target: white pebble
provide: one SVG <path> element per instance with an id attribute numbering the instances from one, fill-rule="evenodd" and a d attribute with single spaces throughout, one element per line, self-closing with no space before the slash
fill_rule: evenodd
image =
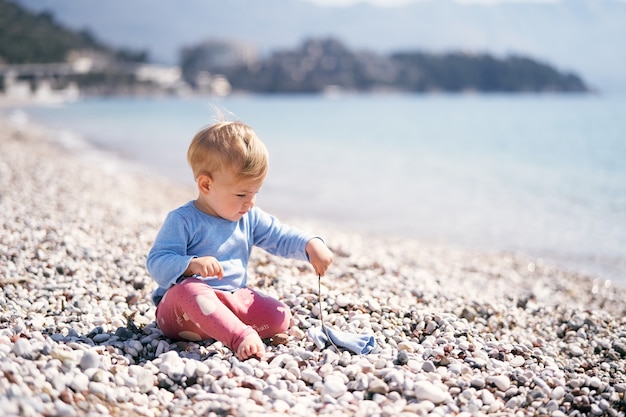
<path id="1" fill-rule="evenodd" d="M 520 356 L 516 356 L 510 361 L 510 365 L 514 367 L 519 367 L 523 365 L 524 365 L 525 361 L 524 357 Z"/>
<path id="2" fill-rule="evenodd" d="M 32 355 L 33 349 L 29 340 L 24 338 L 20 338 L 15 341 L 12 349 L 14 354 L 21 357 L 27 358 Z"/>
<path id="3" fill-rule="evenodd" d="M 335 301 L 335 302 L 338 306 L 343 308 L 344 307 L 348 306 L 351 302 L 349 297 L 348 296 L 344 294 L 339 294 L 341 295 L 338 295 Z"/>
<path id="4" fill-rule="evenodd" d="M 314 370 L 310 368 L 308 368 L 301 371 L 301 376 L 302 380 L 303 380 L 309 384 L 313 385 L 314 383 L 322 381 L 322 377 Z"/>
<path id="5" fill-rule="evenodd" d="M 184 373 L 185 368 L 185 364 L 179 356 L 177 352 L 171 351 L 160 356 L 161 363 L 159 365 L 159 371 L 167 375 L 174 380 L 180 380 Z"/>
<path id="6" fill-rule="evenodd" d="M 328 395 L 334 398 L 339 398 L 348 391 L 346 385 L 341 377 L 334 375 L 329 375 L 324 378 L 323 388 L 322 391 L 322 395 Z"/>
<path id="7" fill-rule="evenodd" d="M 505 391 L 509 389 L 511 383 L 509 378 L 505 375 L 493 375 L 487 377 L 487 382 L 490 383 L 494 384 L 500 391 Z"/>
<path id="8" fill-rule="evenodd" d="M 481 399 L 484 405 L 490 405 L 495 402 L 495 397 L 488 389 L 485 389 L 481 390 Z"/>
<path id="9" fill-rule="evenodd" d="M 88 386 L 91 393 L 95 395 L 101 399 L 106 399 L 107 389 L 107 388 L 106 384 L 99 382 L 97 382 L 91 381 Z"/>
<path id="10" fill-rule="evenodd" d="M 133 376 L 136 380 L 136 385 L 141 393 L 147 393 L 151 391 L 155 384 L 155 377 L 153 373 L 149 370 L 137 365 L 131 365 L 129 368 L 129 375 Z"/>
<path id="11" fill-rule="evenodd" d="M 87 390 L 89 386 L 89 379 L 85 374 L 78 372 L 80 373 L 77 373 L 73 376 L 69 386 L 76 392 L 81 392 Z"/>
<path id="12" fill-rule="evenodd" d="M 584 354 L 584 350 L 577 344 L 573 343 L 569 345 L 569 351 L 571 355 L 576 357 L 583 356 Z"/>
<path id="13" fill-rule="evenodd" d="M 369 298 L 367 302 L 370 309 L 370 310 L 375 311 L 379 311 L 381 310 L 381 306 L 379 302 L 375 299 L 373 298 Z"/>
<path id="14" fill-rule="evenodd" d="M 443 402 L 448 398 L 449 394 L 445 391 L 432 383 L 428 381 L 419 381 L 415 383 L 414 393 L 417 399 L 430 401 L 435 404 L 439 404 Z"/>
<path id="15" fill-rule="evenodd" d="M 556 386 L 552 391 L 550 397 L 555 400 L 560 400 L 565 395 L 565 391 L 564 387 L 560 386 Z"/>

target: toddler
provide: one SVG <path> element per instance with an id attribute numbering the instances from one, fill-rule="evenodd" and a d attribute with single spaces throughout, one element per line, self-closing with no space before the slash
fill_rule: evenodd
<path id="1" fill-rule="evenodd" d="M 194 341 L 216 339 L 232 349 L 241 361 L 254 356 L 261 358 L 265 350 L 262 338 L 268 338 L 285 331 L 289 327 L 291 314 L 286 304 L 247 287 L 247 266 L 253 246 L 257 246 L 275 255 L 309 261 L 317 274 L 324 275 L 333 260 L 333 254 L 320 238 L 280 223 L 278 219 L 255 206 L 256 196 L 265 180 L 268 168 L 268 152 L 254 131 L 242 122 L 218 122 L 198 132 L 190 144 L 187 155 L 198 189 L 197 198 L 170 212 L 167 216 L 148 255 L 147 266 L 149 273 L 159 285 L 151 297 L 157 307 L 156 316 L 157 324 L 165 335 L 174 339 Z"/>

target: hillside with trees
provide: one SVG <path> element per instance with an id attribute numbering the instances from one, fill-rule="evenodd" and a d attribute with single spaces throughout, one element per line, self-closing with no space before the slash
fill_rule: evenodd
<path id="1" fill-rule="evenodd" d="M 398 74 L 393 85 L 405 87 L 408 91 L 418 91 L 439 90 L 457 92 L 466 90 L 486 92 L 546 92 L 550 91 L 573 92 L 583 92 L 589 89 L 578 75 L 570 73 L 561 73 L 551 66 L 526 57 L 512 56 L 497 58 L 488 54 L 469 54 L 456 52 L 444 54 L 427 54 L 420 52 L 404 52 L 391 55 L 390 60 L 398 67 Z"/>
<path id="2" fill-rule="evenodd" d="M 57 23 L 52 15 L 47 12 L 35 14 L 8 0 L 0 0 L 0 64 L 55 63 L 64 62 L 71 51 L 80 50 L 91 50 L 106 54 L 119 60 L 134 62 L 142 62 L 147 60 L 147 54 L 141 51 L 119 50 L 112 48 L 97 40 L 88 30 L 74 31 L 68 29 Z"/>
<path id="3" fill-rule="evenodd" d="M 147 52 L 118 49 L 109 46 L 99 40 L 87 30 L 73 31 L 58 23 L 52 14 L 46 12 L 34 13 L 9 0 L 0 0 L 0 91 L 6 91 L 9 85 L 20 83 L 28 83 L 32 92 L 43 82 L 58 91 L 74 84 L 84 94 L 100 95 L 107 94 L 133 94 L 139 91 L 154 90 L 153 84 L 137 79 L 133 69 L 139 64 L 147 61 Z"/>
<path id="4" fill-rule="evenodd" d="M 339 90 L 372 92 L 381 91 L 422 92 L 440 91 L 451 92 L 475 91 L 480 92 L 585 92 L 589 89 L 579 76 L 569 73 L 561 73 L 549 65 L 525 57 L 515 56 L 499 58 L 486 54 L 471 54 L 455 52 L 440 54 L 418 52 L 399 52 L 388 55 L 381 55 L 366 51 L 351 51 L 335 38 L 309 39 L 293 50 L 276 51 L 266 58 L 254 63 L 239 63 L 235 65 L 213 65 L 195 57 L 193 48 L 188 48 L 182 66 L 187 82 L 194 84 L 196 75 L 205 72 L 224 75 L 235 90 L 265 93 L 320 93 L 330 88 Z M 197 54 L 207 53 L 199 48 Z"/>

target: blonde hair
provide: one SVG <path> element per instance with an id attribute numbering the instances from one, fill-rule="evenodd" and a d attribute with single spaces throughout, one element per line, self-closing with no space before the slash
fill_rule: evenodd
<path id="1" fill-rule="evenodd" d="M 253 129 L 244 123 L 236 121 L 221 121 L 200 130 L 194 137 L 188 149 L 187 158 L 195 179 L 202 175 L 213 175 L 217 172 L 229 169 L 233 169 L 238 177 L 245 179 L 262 179 L 267 175 L 269 158 L 267 150 Z"/>

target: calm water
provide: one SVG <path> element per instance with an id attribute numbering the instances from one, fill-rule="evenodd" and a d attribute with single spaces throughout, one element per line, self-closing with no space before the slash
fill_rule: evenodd
<path id="1" fill-rule="evenodd" d="M 271 151 L 270 175 L 258 199 L 258 205 L 280 216 L 322 220 L 341 228 L 379 234 L 398 235 L 480 249 L 517 251 L 626 286 L 626 96 L 542 96 L 510 95 L 468 96 L 420 95 L 416 96 L 350 96 L 335 98 L 311 96 L 250 96 L 221 99 L 114 99 L 90 100 L 56 108 L 26 109 L 31 118 L 62 130 L 71 129 L 91 141 L 117 151 L 176 181 L 191 184 L 191 175 L 185 161 L 186 148 L 195 131 L 213 121 L 213 105 L 222 108 L 254 127 Z"/>

